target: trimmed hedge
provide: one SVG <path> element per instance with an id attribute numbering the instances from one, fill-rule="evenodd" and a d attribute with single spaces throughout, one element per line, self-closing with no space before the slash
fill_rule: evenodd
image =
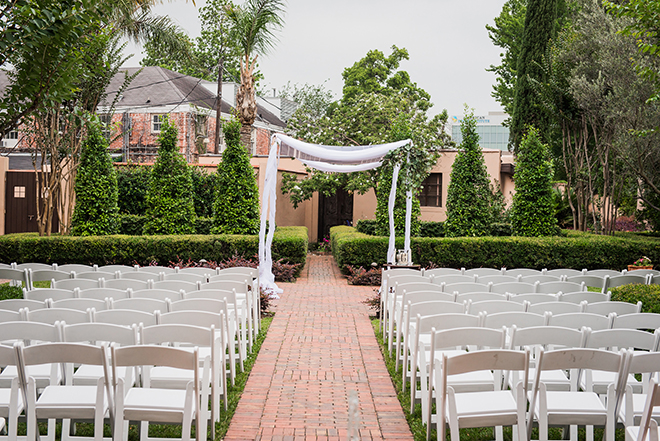
<path id="1" fill-rule="evenodd" d="M 54 235 L 49 237 L 40 237 L 35 233 L 26 233 L 0 236 L 0 262 L 36 262 L 66 264 L 71 263 L 104 265 L 108 264 L 145 265 L 155 262 L 161 265 L 166 265 L 171 261 L 186 260 L 198 261 L 204 259 L 211 261 L 220 261 L 229 259 L 235 256 L 243 256 L 249 259 L 256 258 L 258 251 L 258 236 L 234 235 L 182 235 L 130 236 L 124 235 L 75 237 Z M 272 252 L 274 262 L 280 259 L 285 263 L 301 264 L 300 269 L 304 266 L 308 245 L 307 229 L 303 227 L 278 227 L 274 236 Z"/>
<path id="2" fill-rule="evenodd" d="M 419 237 L 444 237 L 444 222 L 426 221 L 420 221 L 420 230 Z M 373 236 L 377 235 L 376 233 L 377 225 L 377 221 L 370 219 L 362 219 L 358 220 L 356 228 L 358 232 Z"/>
<path id="3" fill-rule="evenodd" d="M 123 215 L 119 215 L 119 234 L 126 235 L 143 235 L 144 224 L 148 221 L 146 216 L 122 214 Z M 194 222 L 195 230 L 197 235 L 206 235 L 211 234 L 211 230 L 213 222 L 212 218 L 208 217 L 196 217 Z"/>
<path id="4" fill-rule="evenodd" d="M 595 269 L 604 268 L 621 270 L 641 256 L 648 256 L 654 262 L 660 261 L 660 240 L 646 236 L 625 235 L 621 236 L 603 236 L 581 233 L 568 232 L 566 237 L 529 238 L 525 237 L 491 237 L 425 238 L 416 237 L 411 239 L 411 247 L 414 262 L 425 266 L 432 264 L 438 267 L 468 268 L 472 267 L 509 268 L 579 268 Z M 331 228 L 331 250 L 342 271 L 348 265 L 369 268 L 374 262 L 380 265 L 386 264 L 388 238 L 372 236 L 357 232 L 355 228 L 344 226 L 339 226 Z M 403 248 L 403 238 L 397 238 L 397 248 Z"/>
<path id="5" fill-rule="evenodd" d="M 656 313 L 660 313 L 660 285 L 653 285 L 632 284 L 616 287 L 611 289 L 612 294 L 611 299 L 613 301 L 621 301 L 635 304 L 640 300 L 642 303 L 642 312 Z"/>

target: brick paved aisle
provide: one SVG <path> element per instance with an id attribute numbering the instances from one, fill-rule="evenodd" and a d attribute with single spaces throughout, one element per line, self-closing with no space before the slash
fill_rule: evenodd
<path id="1" fill-rule="evenodd" d="M 359 403 L 361 440 L 413 440 L 382 357 L 368 317 L 368 308 L 360 302 L 373 291 L 371 287 L 349 286 L 341 276 L 333 258 L 329 256 L 309 256 L 302 275 L 295 284 L 279 284 L 285 290 L 277 306 L 276 313 L 251 373 L 226 436 L 225 440 L 295 441 L 302 440 L 347 440 L 348 426 L 348 396 L 353 391 L 357 392 Z"/>

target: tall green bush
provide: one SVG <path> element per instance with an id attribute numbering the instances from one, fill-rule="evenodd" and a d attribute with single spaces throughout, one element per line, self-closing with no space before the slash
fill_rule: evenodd
<path id="1" fill-rule="evenodd" d="M 548 146 L 541 142 L 537 129 L 530 127 L 524 137 L 517 153 L 514 180 L 516 189 L 511 210 L 511 224 L 514 236 L 548 236 L 558 234 L 557 220 L 554 209 L 552 184 L 553 170 Z"/>
<path id="2" fill-rule="evenodd" d="M 198 217 L 212 217 L 213 211 L 213 207 L 217 178 L 217 174 L 213 173 L 208 173 L 203 167 L 195 166 L 191 168 L 192 172 L 194 207 L 195 205 L 195 212 Z"/>
<path id="3" fill-rule="evenodd" d="M 237 120 L 224 123 L 223 127 L 227 148 L 223 153 L 222 160 L 218 165 L 216 193 L 213 207 L 214 233 L 235 234 L 256 234 L 259 229 L 259 194 L 254 170 L 250 162 L 250 157 L 246 148 L 240 144 L 240 124 Z"/>
<path id="4" fill-rule="evenodd" d="M 144 215 L 146 212 L 146 197 L 149 179 L 151 172 L 152 166 L 148 166 L 135 164 L 129 164 L 117 167 L 117 177 L 119 198 L 118 199 L 119 210 L 121 214 L 136 215 Z"/>
<path id="5" fill-rule="evenodd" d="M 146 199 L 147 209 L 146 213 L 147 219 L 144 229 L 144 234 L 189 234 L 194 233 L 195 215 L 193 197 L 193 188 L 191 172 L 186 161 L 178 152 L 177 139 L 178 131 L 175 125 L 166 120 L 162 127 L 158 140 L 159 146 L 158 155 L 150 177 Z"/>
<path id="6" fill-rule="evenodd" d="M 479 136 L 476 129 L 476 119 L 473 112 L 466 112 L 461 128 L 463 139 L 452 167 L 447 199 L 447 218 L 444 224 L 445 235 L 449 237 L 470 236 L 485 236 L 490 234 L 491 226 L 494 220 L 493 212 L 494 198 L 482 151 L 479 142 Z"/>
<path id="7" fill-rule="evenodd" d="M 75 179 L 76 202 L 72 219 L 71 234 L 76 236 L 117 234 L 118 230 L 118 194 L 117 179 L 111 158 L 107 151 L 107 142 L 95 124 L 90 124 L 87 135 L 81 149 L 81 161 Z"/>

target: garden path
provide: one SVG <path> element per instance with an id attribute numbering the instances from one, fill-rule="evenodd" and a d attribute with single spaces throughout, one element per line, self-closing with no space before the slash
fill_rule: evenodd
<path id="1" fill-rule="evenodd" d="M 362 301 L 372 293 L 373 287 L 349 286 L 331 256 L 308 256 L 306 267 L 296 283 L 283 283 L 279 285 L 284 291 L 277 305 L 277 311 L 259 353 L 224 440 L 294 441 L 303 440 L 348 440 L 349 414 L 349 395 L 356 393 L 359 401 L 359 439 L 364 441 L 379 440 L 413 440 L 380 351 L 369 317 L 369 311 Z"/>

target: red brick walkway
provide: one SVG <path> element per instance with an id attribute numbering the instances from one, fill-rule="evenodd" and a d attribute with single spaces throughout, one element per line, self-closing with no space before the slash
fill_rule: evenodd
<path id="1" fill-rule="evenodd" d="M 333 258 L 329 256 L 310 256 L 301 278 L 294 284 L 280 284 L 284 291 L 278 303 L 276 313 L 240 400 L 225 440 L 295 441 L 302 440 L 348 440 L 348 397 L 355 390 L 359 401 L 359 434 L 361 440 L 413 440 L 386 368 L 369 320 L 367 307 L 360 302 L 373 292 L 371 287 L 349 286 L 341 276 Z"/>

